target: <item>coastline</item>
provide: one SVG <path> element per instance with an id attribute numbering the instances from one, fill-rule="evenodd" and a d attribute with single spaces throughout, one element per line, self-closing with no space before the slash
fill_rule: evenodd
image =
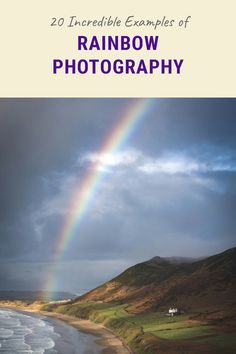
<path id="1" fill-rule="evenodd" d="M 53 317 L 58 319 L 64 321 L 82 332 L 92 334 L 98 337 L 97 341 L 100 345 L 104 347 L 102 354 L 134 354 L 128 346 L 113 332 L 102 325 L 93 322 L 89 320 L 80 319 L 76 317 L 61 314 L 53 312 L 41 311 L 37 312 L 48 317 Z"/>
<path id="2" fill-rule="evenodd" d="M 5 304 L 2 302 L 0 302 L 0 307 L 10 308 L 21 311 L 35 313 L 48 317 L 52 317 L 58 319 L 67 323 L 82 332 L 86 333 L 91 334 L 97 337 L 97 342 L 102 348 L 102 354 L 134 354 L 134 352 L 129 348 L 127 344 L 123 342 L 121 338 L 120 338 L 113 332 L 109 329 L 100 324 L 97 324 L 89 320 L 80 319 L 76 317 L 62 314 L 54 312 L 49 312 L 40 310 L 40 308 L 33 308 L 26 306 L 21 306 Z"/>

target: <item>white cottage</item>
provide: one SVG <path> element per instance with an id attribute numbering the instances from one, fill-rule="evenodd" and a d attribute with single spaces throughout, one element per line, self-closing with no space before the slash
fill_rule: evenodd
<path id="1" fill-rule="evenodd" d="M 180 310 L 177 308 L 169 308 L 169 312 L 168 310 L 169 315 L 173 316 L 176 315 L 180 314 Z"/>

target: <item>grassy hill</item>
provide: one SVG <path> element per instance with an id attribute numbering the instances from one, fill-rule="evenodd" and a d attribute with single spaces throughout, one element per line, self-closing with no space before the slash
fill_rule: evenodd
<path id="1" fill-rule="evenodd" d="M 163 258 L 156 257 L 148 261 L 136 265 L 128 269 L 117 277 L 67 304 L 59 306 L 55 305 L 47 306 L 46 309 L 55 311 L 83 318 L 88 318 L 96 322 L 102 323 L 115 332 L 127 342 L 135 353 L 142 354 L 163 354 L 193 354 L 197 353 L 232 354 L 236 352 L 236 254 L 236 247 L 217 255 L 200 260 Z M 169 306 L 175 306 L 180 308 L 184 311 L 183 315 L 173 317 L 165 316 Z"/>
<path id="2" fill-rule="evenodd" d="M 170 306 L 177 306 L 188 312 L 190 311 L 197 312 L 207 312 L 219 310 L 229 311 L 231 312 L 236 310 L 236 290 L 236 247 L 222 253 L 199 261 L 183 263 L 178 263 L 158 257 L 146 262 L 138 264 L 128 269 L 120 275 L 110 281 L 82 296 L 77 300 L 88 300 L 108 302 L 115 302 L 119 304 L 125 303 L 130 305 L 128 310 L 132 313 L 145 313 L 150 311 L 159 310 L 165 311 Z"/>

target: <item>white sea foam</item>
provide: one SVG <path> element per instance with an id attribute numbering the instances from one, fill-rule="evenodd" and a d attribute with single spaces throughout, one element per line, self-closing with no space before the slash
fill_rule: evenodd
<path id="1" fill-rule="evenodd" d="M 0 339 L 4 339 L 8 338 L 12 336 L 14 332 L 12 330 L 4 328 L 0 328 Z"/>
<path id="2" fill-rule="evenodd" d="M 54 339 L 60 335 L 54 333 L 54 329 L 53 326 L 45 322 L 43 319 L 6 309 L 0 309 L 0 353 L 9 354 L 44 354 L 45 350 L 54 348 L 55 344 Z M 54 351 L 55 354 L 58 352 Z"/>
<path id="3" fill-rule="evenodd" d="M 102 354 L 102 348 L 96 342 L 96 337 L 81 332 L 65 323 L 55 319 L 45 317 L 35 314 L 22 313 L 13 310 L 0 308 L 0 354 L 73 354 L 83 354 L 87 353 Z"/>

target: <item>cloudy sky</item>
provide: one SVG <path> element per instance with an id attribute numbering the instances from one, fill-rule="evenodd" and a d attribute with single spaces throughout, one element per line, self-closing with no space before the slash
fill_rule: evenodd
<path id="1" fill-rule="evenodd" d="M 0 99 L 0 194 L 1 198 L 0 209 L 0 289 L 42 289 L 52 269 L 53 254 L 62 228 L 70 211 L 71 200 L 83 179 L 84 174 L 98 162 L 102 165 L 104 178 L 84 217 L 81 225 L 69 243 L 67 250 L 57 266 L 57 290 L 83 292 L 114 276 L 129 266 L 157 255 L 162 256 L 202 256 L 217 253 L 236 245 L 236 99 L 153 99 L 149 110 L 124 146 L 113 154 L 98 154 L 101 145 L 132 100 L 126 99 Z"/>

